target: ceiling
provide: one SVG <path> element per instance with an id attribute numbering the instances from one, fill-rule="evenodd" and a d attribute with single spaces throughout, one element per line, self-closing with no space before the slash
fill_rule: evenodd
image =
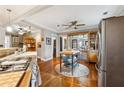
<path id="1" fill-rule="evenodd" d="M 47 29 L 53 31 L 60 33 L 62 32 L 75 31 L 74 29 L 70 28 L 71 29 L 66 29 L 63 27 L 57 27 L 57 25 L 68 24 L 68 22 L 76 20 L 80 22 L 79 23 L 83 24 L 87 24 L 85 26 L 79 27 L 80 28 L 76 30 L 82 30 L 87 29 L 96 28 L 101 19 L 104 18 L 114 16 L 120 13 L 124 8 L 123 6 L 111 5 L 56 5 L 41 11 L 31 16 L 26 19 L 25 20 L 29 22 L 39 26 Z M 108 14 L 107 15 L 103 15 L 104 12 L 108 12 Z"/>
<path id="2" fill-rule="evenodd" d="M 32 25 L 25 22 L 23 21 L 24 20 L 20 21 L 10 26 L 13 28 L 13 33 L 16 32 L 18 32 L 20 27 L 21 28 L 22 28 L 26 30 L 30 30 L 32 34 L 33 33 L 40 33 L 41 30 L 34 26 L 30 26 Z"/>
<path id="3" fill-rule="evenodd" d="M 65 32 L 76 31 L 76 30 L 72 28 L 68 29 L 64 29 L 66 28 L 61 26 L 59 27 L 56 26 L 58 25 L 67 24 L 71 21 L 75 21 L 76 19 L 79 23 L 83 24 L 87 24 L 86 25 L 78 28 L 77 30 L 82 30 L 82 31 L 86 29 L 92 29 L 97 28 L 97 26 L 101 19 L 104 18 L 115 16 L 117 16 L 124 15 L 124 6 L 112 5 L 54 5 L 56 6 L 50 5 L 40 5 L 36 6 L 30 5 L 20 5 L 2 6 L 1 4 L 0 9 L 0 25 L 2 26 L 6 24 L 7 24 L 8 20 L 8 15 L 6 10 L 7 8 L 12 9 L 11 16 L 12 24 L 20 24 L 21 22 L 21 26 L 24 25 L 25 27 L 25 24 L 35 26 L 33 27 L 39 28 L 48 29 L 46 30 L 53 31 L 59 33 Z M 108 12 L 108 14 L 104 15 L 103 14 L 104 12 Z"/>
<path id="4" fill-rule="evenodd" d="M 13 20 L 15 20 L 26 13 L 27 12 L 37 6 L 33 5 L 29 5 L 31 6 L 23 5 L 0 5 L 0 26 L 2 26 L 6 25 L 9 21 L 9 15 L 10 17 L 10 22 Z M 11 9 L 12 10 L 10 14 L 7 10 L 7 9 Z"/>

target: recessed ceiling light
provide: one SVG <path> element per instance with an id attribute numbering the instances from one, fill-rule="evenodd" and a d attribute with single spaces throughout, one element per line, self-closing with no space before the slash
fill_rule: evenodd
<path id="1" fill-rule="evenodd" d="M 103 15 L 107 15 L 108 14 L 107 10 L 106 12 L 103 12 Z"/>

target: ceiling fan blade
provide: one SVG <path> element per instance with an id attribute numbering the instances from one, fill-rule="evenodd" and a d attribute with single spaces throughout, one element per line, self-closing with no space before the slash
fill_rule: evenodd
<path id="1" fill-rule="evenodd" d="M 76 26 L 74 26 L 74 29 L 80 29 Z"/>
<path id="2" fill-rule="evenodd" d="M 72 28 L 69 26 L 64 29 L 67 29 Z"/>
<path id="3" fill-rule="evenodd" d="M 62 26 L 70 26 L 72 25 L 68 25 L 62 24 Z"/>
<path id="4" fill-rule="evenodd" d="M 70 29 L 70 28 L 74 29 L 78 29 L 78 26 L 84 26 L 86 24 L 78 24 L 80 23 L 76 20 L 74 21 L 72 21 L 67 24 L 57 25 L 57 27 L 61 27 L 60 26 L 62 27 L 63 25 L 64 29 Z M 65 27 L 64 28 L 64 26 L 65 26 Z"/>
<path id="5" fill-rule="evenodd" d="M 72 21 L 71 23 L 70 21 L 71 25 L 75 25 L 79 22 L 77 21 Z"/>
<path id="6" fill-rule="evenodd" d="M 86 24 L 78 24 L 75 26 L 84 26 Z"/>

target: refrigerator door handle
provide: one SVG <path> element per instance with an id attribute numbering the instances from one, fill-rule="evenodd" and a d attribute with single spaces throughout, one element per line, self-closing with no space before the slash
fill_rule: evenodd
<path id="1" fill-rule="evenodd" d="M 101 60 L 101 38 L 100 31 L 98 31 L 98 43 L 99 41 L 98 46 L 98 62 L 102 61 Z"/>
<path id="2" fill-rule="evenodd" d="M 98 72 L 99 72 L 99 68 L 97 64 L 95 64 L 95 67 Z"/>
<path id="3" fill-rule="evenodd" d="M 97 34 L 98 38 L 98 52 L 97 59 L 98 57 L 98 62 L 95 66 L 96 70 L 99 72 L 103 71 L 101 72 L 107 72 L 101 68 L 101 41 L 102 43 L 101 38 L 101 34 L 99 30 Z"/>
<path id="4" fill-rule="evenodd" d="M 105 72 L 107 71 L 103 69 L 102 70 L 100 66 L 100 69 L 99 67 L 100 71 Z"/>
<path id="5" fill-rule="evenodd" d="M 95 67 L 98 72 L 105 72 L 107 71 L 100 68 L 102 67 L 99 67 L 96 63 Z"/>
<path id="6" fill-rule="evenodd" d="M 101 40 L 100 31 L 97 32 L 97 38 L 98 36 L 97 40 L 98 44 L 98 52 L 97 57 L 98 61 L 97 59 L 98 63 L 97 61 L 97 67 L 100 67 L 101 55 Z"/>

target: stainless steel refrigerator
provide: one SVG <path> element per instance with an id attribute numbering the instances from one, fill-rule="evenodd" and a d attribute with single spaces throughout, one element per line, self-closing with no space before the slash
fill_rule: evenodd
<path id="1" fill-rule="evenodd" d="M 100 23 L 98 36 L 99 36 L 99 45 L 98 64 L 97 63 L 96 67 L 98 71 L 98 86 L 105 87 L 124 87 L 124 16 L 120 16 L 122 17 L 113 17 L 105 19 L 103 19 Z"/>

